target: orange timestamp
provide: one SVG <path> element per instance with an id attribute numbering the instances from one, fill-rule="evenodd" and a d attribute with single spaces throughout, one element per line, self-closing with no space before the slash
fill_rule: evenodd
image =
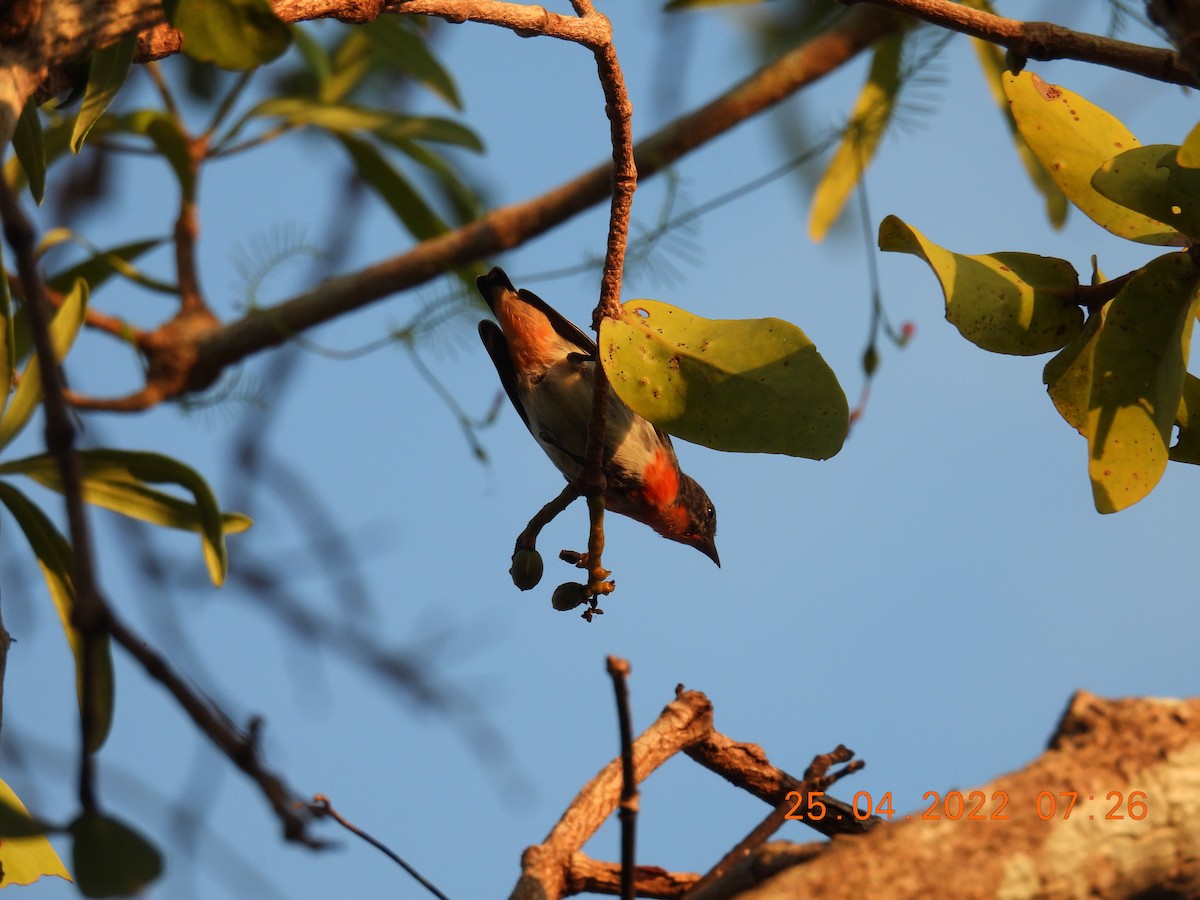
<path id="1" fill-rule="evenodd" d="M 967 793 L 952 790 L 944 794 L 934 791 L 927 791 L 922 799 L 930 804 L 921 814 L 905 814 L 901 820 L 937 820 L 1000 821 L 1009 820 L 1010 797 L 1006 791 L 995 791 L 990 794 L 978 790 Z M 1148 816 L 1148 799 L 1145 791 L 1110 791 L 1102 797 L 1103 806 L 1086 815 L 1088 819 L 1140 821 Z M 1043 821 L 1054 819 L 1069 820 L 1081 798 L 1087 802 L 1095 802 L 1098 796 L 1092 793 L 1084 797 L 1077 791 L 1047 791 L 1040 791 L 1034 800 L 1034 812 Z M 785 799 L 794 803 L 784 819 L 819 822 L 827 817 L 844 818 L 840 811 L 831 812 L 823 800 L 824 792 L 815 791 L 804 794 L 798 791 L 789 791 Z M 854 795 L 851 806 L 853 818 L 861 822 L 877 816 L 890 821 L 896 816 L 891 791 L 886 792 L 876 801 L 870 792 L 860 791 Z"/>

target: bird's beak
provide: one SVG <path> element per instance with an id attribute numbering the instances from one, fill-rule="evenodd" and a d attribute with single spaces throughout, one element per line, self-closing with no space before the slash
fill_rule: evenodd
<path id="1" fill-rule="evenodd" d="M 715 541 L 712 537 L 707 537 L 696 541 L 692 545 L 709 558 L 719 567 L 721 565 Z"/>

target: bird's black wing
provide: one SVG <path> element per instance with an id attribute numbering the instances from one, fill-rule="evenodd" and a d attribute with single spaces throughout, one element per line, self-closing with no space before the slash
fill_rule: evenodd
<path id="1" fill-rule="evenodd" d="M 516 375 L 514 366 L 508 350 L 507 341 L 498 325 L 490 320 L 481 320 L 478 325 L 479 335 L 498 373 L 501 382 L 513 405 L 528 429 L 532 432 L 531 426 L 516 389 Z"/>

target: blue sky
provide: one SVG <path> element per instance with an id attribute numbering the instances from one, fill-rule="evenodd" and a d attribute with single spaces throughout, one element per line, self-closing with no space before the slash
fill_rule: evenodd
<path id="1" fill-rule="evenodd" d="M 427 674 L 470 699 L 500 743 L 486 743 L 459 719 L 413 704 L 355 663 L 291 639 L 243 588 L 154 594 L 133 578 L 129 534 L 98 512 L 102 582 L 113 603 L 153 641 L 169 641 L 167 608 L 193 647 L 177 664 L 236 716 L 264 715 L 266 760 L 302 795 L 326 793 L 345 816 L 390 845 L 452 897 L 503 896 L 517 880 L 521 849 L 543 838 L 580 787 L 617 752 L 616 718 L 603 660 L 611 652 L 630 659 L 635 729 L 647 727 L 681 682 L 710 695 L 719 731 L 763 746 L 773 763 L 798 775 L 815 755 L 847 743 L 868 765 L 834 793 L 891 792 L 898 812 L 921 808 L 925 791 L 977 786 L 1038 756 L 1074 689 L 1110 696 L 1178 696 L 1195 692 L 1194 511 L 1200 498 L 1200 473 L 1174 464 L 1149 499 L 1113 517 L 1092 509 L 1084 441 L 1057 416 L 1040 383 L 1045 358 L 997 357 L 968 344 L 943 319 L 941 293 L 930 271 L 912 256 L 878 255 L 885 306 L 893 322 L 914 322 L 917 336 L 903 351 L 886 345 L 868 408 L 839 455 L 828 462 L 721 453 L 681 443 L 679 458 L 717 504 L 722 568 L 630 521 L 609 519 L 606 558 L 619 586 L 593 624 L 549 608 L 552 586 L 575 575 L 553 552 L 584 543 L 586 514 L 579 503 L 542 532 L 548 572 L 537 591 L 518 593 L 506 575 L 513 538 L 562 482 L 507 404 L 481 437 L 489 462 L 476 461 L 453 416 L 399 348 L 339 362 L 301 351 L 294 383 L 270 404 L 262 439 L 271 454 L 303 479 L 359 556 L 358 572 L 372 611 L 354 619 L 349 578 L 331 579 L 314 560 L 324 534 L 269 490 L 248 496 L 257 551 L 277 559 L 296 596 L 334 622 L 356 622 L 383 646 L 419 651 Z M 103 801 L 168 848 L 168 876 L 152 897 L 268 896 L 259 876 L 284 897 L 422 895 L 381 855 L 330 827 L 317 830 L 341 846 L 319 854 L 284 845 L 258 792 L 200 741 L 163 692 L 118 654 L 118 719 L 100 759 Z M 1074 211 L 1062 232 L 1049 228 L 963 37 L 947 46 L 932 111 L 907 115 L 908 128 L 889 137 L 867 180 L 873 222 L 892 213 L 960 252 L 1021 250 L 1066 258 L 1084 273 L 1094 252 L 1110 277 L 1148 261 L 1156 251 L 1117 240 Z M 819 246 L 807 239 L 808 194 L 799 179 L 785 178 L 700 218 L 670 272 L 628 271 L 625 297 L 653 297 L 710 317 L 780 316 L 802 326 L 857 400 L 870 311 L 866 250 L 853 218 Z M 590 54 L 580 48 L 467 24 L 440 29 L 439 46 L 464 95 L 464 119 L 489 147 L 470 167 L 495 204 L 519 201 L 556 185 L 607 156 L 607 124 Z M 339 200 L 341 153 L 330 143 L 308 138 L 212 167 L 202 182 L 201 280 L 218 315 L 233 318 L 246 299 L 233 262 L 241 250 L 292 228 L 318 243 Z M 5 539 L 5 622 L 16 637 L 5 687 L 6 738 L 26 737 L 32 780 L 7 758 L 6 777 L 34 809 L 54 819 L 73 815 L 74 683 L 64 642 L 37 576 L 14 577 L 14 540 Z M 609 4 L 641 136 L 754 69 L 743 26 L 756 12 L 694 14 L 671 26 L 647 4 Z M 767 812 L 763 805 L 681 758 L 643 785 L 639 861 L 676 870 L 705 871 Z M 87 417 L 90 442 L 174 454 L 206 474 L 228 504 L 236 483 L 226 439 L 256 407 L 235 398 L 199 413 L 167 408 L 134 418 Z M 1146 143 L 1179 142 L 1199 116 L 1186 91 L 1078 63 L 1031 64 L 1031 69 L 1113 111 Z M 596 299 L 597 274 L 542 282 L 525 278 L 602 252 L 607 214 L 597 209 L 493 262 L 583 325 Z M 745 184 L 788 158 L 770 116 L 744 124 L 678 165 L 680 210 Z M 484 417 L 500 389 L 467 310 L 421 345 L 422 358 L 469 415 Z M 121 206 L 84 229 L 100 245 L 168 230 L 168 172 L 131 167 Z M 320 347 L 343 350 L 368 344 L 453 288 L 442 282 L 388 300 L 309 334 Z M 837 127 L 865 75 L 862 59 L 783 107 L 815 142 Z M 112 394 L 136 384 L 136 370 L 101 340 L 88 340 L 67 370 L 77 386 Z M 350 266 L 378 261 L 412 243 L 380 204 L 372 203 L 357 230 Z M 200 580 L 204 571 L 193 535 L 150 536 L 174 574 Z M 172 803 L 205 814 L 195 858 L 169 848 Z M 105 310 L 155 320 L 164 301 L 107 290 L 97 300 Z M 267 300 L 302 290 L 313 268 L 297 260 L 264 285 Z M 668 196 L 661 177 L 637 191 L 634 219 L 652 225 Z M 586 849 L 597 859 L 617 857 L 617 829 L 610 823 Z M 663 53 L 683 47 L 669 92 L 662 89 Z M 263 384 L 263 359 L 245 366 L 239 394 Z M 1050 5 L 1007 3 L 1005 13 L 1043 19 Z M 1098 4 L 1073 26 L 1099 32 L 1107 24 Z M 29 889 L 30 897 L 71 896 L 60 884 Z M 781 837 L 813 836 L 792 822 Z M 246 560 L 231 538 L 231 567 Z"/>

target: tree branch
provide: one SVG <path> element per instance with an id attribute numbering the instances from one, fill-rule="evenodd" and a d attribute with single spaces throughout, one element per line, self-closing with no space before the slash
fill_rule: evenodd
<path id="1" fill-rule="evenodd" d="M 290 339 L 295 334 L 440 276 L 448 269 L 468 264 L 522 244 L 552 229 L 610 195 L 611 164 L 603 164 L 538 197 L 489 212 L 476 221 L 360 271 L 330 279 L 310 291 L 216 329 L 201 341 L 186 390 L 198 390 L 212 383 L 224 368 Z M 880 38 L 898 27 L 903 19 L 877 9 L 854 10 L 825 32 L 806 41 L 706 105 L 670 123 L 635 147 L 636 167 L 643 178 L 658 173 L 682 157 L 836 69 Z"/>
<path id="2" fill-rule="evenodd" d="M 1200 83 L 1175 52 L 1076 31 L 1048 22 L 1026 22 L 1010 19 L 947 0 L 838 0 L 848 6 L 866 3 L 891 10 L 987 41 L 998 44 L 1030 59 L 1041 60 L 1069 59 L 1097 64 L 1169 83 L 1198 87 Z"/>

